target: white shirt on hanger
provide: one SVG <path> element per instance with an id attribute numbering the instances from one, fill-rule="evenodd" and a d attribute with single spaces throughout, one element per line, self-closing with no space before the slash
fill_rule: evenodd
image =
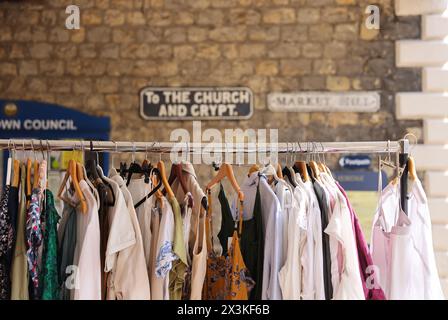
<path id="1" fill-rule="evenodd" d="M 158 219 L 160 218 L 158 226 L 157 239 L 155 237 L 152 241 L 157 241 L 155 246 L 154 257 L 151 279 L 151 296 L 153 300 L 169 300 L 169 272 L 172 268 L 172 262 L 178 258 L 173 251 L 174 233 L 174 216 L 171 205 L 165 197 L 162 198 L 163 204 L 162 208 L 156 205 L 153 208 L 153 215 L 152 219 Z M 152 203 L 156 204 L 157 200 Z"/>
<path id="2" fill-rule="evenodd" d="M 291 190 L 285 191 L 285 193 L 282 197 L 286 204 L 284 210 L 289 212 L 287 216 L 288 221 L 285 221 L 287 240 L 287 244 L 283 245 L 287 248 L 286 256 L 286 260 L 279 273 L 279 279 L 282 292 L 282 296 L 284 300 L 300 300 L 302 293 L 302 284 L 303 268 L 301 256 L 306 239 L 306 227 L 307 229 L 306 214 L 307 205 L 306 200 L 306 195 L 300 187 L 296 187 L 292 195 Z"/>
<path id="3" fill-rule="evenodd" d="M 380 205 L 373 224 L 372 241 L 371 247 L 373 262 L 380 268 L 379 281 L 387 298 L 391 300 L 429 300 L 444 299 L 444 295 L 441 287 L 434 255 L 430 216 L 426 196 L 420 181 L 416 180 L 412 184 L 408 202 L 408 216 L 400 208 L 400 186 L 389 184 L 384 190 L 380 199 Z"/>
<path id="4" fill-rule="evenodd" d="M 308 224 L 307 233 L 307 250 L 312 250 L 308 246 L 312 246 L 313 252 L 307 255 L 308 259 L 313 260 L 303 264 L 307 266 L 312 265 L 312 271 L 309 272 L 313 286 L 312 294 L 307 293 L 304 289 L 303 299 L 308 300 L 325 300 L 325 293 L 323 269 L 322 225 L 321 220 L 321 213 L 318 201 L 311 181 L 306 181 L 304 185 L 309 198 L 309 209 L 307 217 Z M 298 174 L 297 179 L 300 179 L 300 174 Z M 309 282 L 309 279 L 305 280 Z"/>
<path id="5" fill-rule="evenodd" d="M 146 265 L 141 233 L 132 198 L 121 176 L 119 176 L 113 168 L 110 173 L 110 183 L 113 187 L 116 200 L 114 207 L 123 215 L 123 219 L 113 219 L 106 253 L 106 271 L 112 270 L 112 275 L 109 277 L 110 281 L 110 286 L 107 298 L 112 300 L 116 299 L 131 300 L 150 300 L 150 285 Z M 124 232 L 129 232 L 129 238 L 134 234 L 134 242 L 128 246 L 125 246 L 123 241 L 123 245 L 113 243 L 112 237 L 118 238 L 118 242 L 122 242 L 120 239 L 125 239 L 128 237 Z M 119 229 L 116 233 L 111 231 L 115 229 Z M 129 218 L 129 222 L 126 217 L 125 212 Z M 118 250 L 121 246 L 123 250 Z M 112 241 L 110 246 L 108 244 Z"/>
<path id="6" fill-rule="evenodd" d="M 333 294 L 333 299 L 338 300 L 365 300 L 361 279 L 359 272 L 359 264 L 357 254 L 356 242 L 351 220 L 351 214 L 346 202 L 345 198 L 339 189 L 333 187 L 327 179 L 327 187 L 331 189 L 336 198 L 332 214 L 325 232 L 338 241 L 338 246 L 330 247 L 339 251 L 339 244 L 342 251 L 342 268 L 339 268 L 338 264 L 337 251 L 332 253 L 332 272 Z M 333 274 L 333 269 L 334 257 L 336 257 L 337 271 L 336 275 Z M 335 278 L 338 280 L 335 287 Z M 322 179 L 324 182 L 326 177 Z"/>
<path id="7" fill-rule="evenodd" d="M 336 237 L 330 235 L 330 239 L 331 274 L 331 278 L 333 290 L 333 293 L 336 292 L 340 282 L 342 269 L 342 249 L 341 245 L 339 241 Z M 320 181 L 326 193 L 330 203 L 329 217 L 328 218 L 330 222 L 335 207 L 339 198 L 338 192 L 339 192 L 337 187 L 331 179 L 327 173 L 323 172 L 320 175 Z"/>
<path id="8" fill-rule="evenodd" d="M 420 180 L 417 180 L 413 183 L 408 204 L 408 215 L 412 223 L 411 227 L 412 231 L 413 239 L 416 248 L 422 260 L 423 290 L 419 292 L 423 293 L 423 299 L 429 299 L 433 300 L 440 299 L 445 299 L 445 297 L 441 286 L 435 258 L 432 236 L 432 227 L 430 215 L 427 198 Z"/>
<path id="9" fill-rule="evenodd" d="M 142 239 L 147 270 L 149 279 L 151 276 L 150 272 L 151 260 L 151 246 L 152 240 L 151 219 L 152 197 L 147 200 L 137 208 L 135 209 L 141 233 Z M 146 196 L 151 190 L 150 185 L 145 183 L 143 178 L 135 178 L 137 179 L 132 179 L 127 187 L 128 190 L 131 195 L 134 205 Z"/>
<path id="10" fill-rule="evenodd" d="M 74 264 L 77 265 L 77 269 L 75 281 L 74 300 L 101 300 L 101 276 L 100 245 L 100 234 L 98 210 L 98 205 L 87 183 L 82 179 L 79 184 L 82 192 L 87 203 L 87 212 L 83 213 L 77 209 L 77 234 Z"/>

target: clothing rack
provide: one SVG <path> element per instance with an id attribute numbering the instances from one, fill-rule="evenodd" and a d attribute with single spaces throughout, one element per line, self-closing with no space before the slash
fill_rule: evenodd
<path id="1" fill-rule="evenodd" d="M 194 143 L 160 142 L 155 141 L 149 142 L 113 141 L 63 140 L 16 139 L 0 139 L 0 149 L 14 149 L 18 151 L 24 150 L 29 151 L 69 151 L 74 150 L 104 152 L 136 152 L 159 153 L 168 153 L 175 149 L 179 152 L 185 152 L 193 153 L 203 149 L 204 146 L 211 147 L 214 152 L 236 153 L 240 152 L 249 153 L 260 152 L 297 153 L 324 154 L 322 153 L 368 153 L 373 154 L 384 153 L 407 153 L 409 146 L 409 140 L 405 139 L 397 141 L 336 142 L 299 142 L 259 143 L 215 143 L 211 144 L 207 143 Z"/>
<path id="2" fill-rule="evenodd" d="M 223 153 L 245 153 L 268 152 L 276 152 L 280 154 L 326 154 L 331 153 L 335 154 L 354 153 L 383 154 L 389 154 L 394 153 L 399 155 L 399 163 L 400 167 L 405 169 L 401 177 L 400 185 L 401 189 L 401 206 L 404 212 L 407 213 L 407 162 L 409 154 L 409 139 L 403 139 L 396 141 L 376 141 L 354 142 L 281 142 L 273 144 L 269 143 L 216 143 L 212 144 L 206 143 L 198 143 L 158 142 L 156 141 L 148 142 L 113 141 L 59 140 L 19 139 L 0 139 L 0 149 L 25 151 L 69 151 L 73 150 L 103 152 L 122 152 L 169 153 L 173 151 L 180 152 L 185 152 L 194 154 L 202 152 L 202 148 L 207 147 L 208 152 Z"/>

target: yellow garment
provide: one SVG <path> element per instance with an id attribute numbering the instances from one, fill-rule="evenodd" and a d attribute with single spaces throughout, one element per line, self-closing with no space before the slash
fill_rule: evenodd
<path id="1" fill-rule="evenodd" d="M 25 194 L 26 172 L 26 167 L 23 163 L 21 166 L 21 193 L 20 206 L 18 214 L 17 227 L 17 236 L 11 270 L 11 300 L 29 300 L 28 285 L 28 269 L 26 251 L 25 234 L 26 212 L 26 203 L 27 203 Z"/>
<path id="2" fill-rule="evenodd" d="M 175 197 L 167 199 L 169 200 L 173 210 L 175 227 L 174 236 L 173 251 L 179 259 L 173 262 L 172 268 L 169 274 L 169 290 L 170 300 L 181 300 L 183 287 L 185 280 L 185 275 L 187 267 L 188 266 L 186 248 L 184 242 L 183 224 L 182 220 L 181 211 L 178 201 Z"/>

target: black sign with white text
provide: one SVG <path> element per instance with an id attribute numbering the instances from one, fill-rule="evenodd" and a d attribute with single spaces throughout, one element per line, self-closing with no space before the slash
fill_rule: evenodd
<path id="1" fill-rule="evenodd" d="M 144 88 L 140 91 L 140 112 L 142 117 L 147 120 L 207 120 L 239 120 L 251 118 L 253 111 L 253 95 L 251 90 L 244 87 L 230 88 L 160 88 L 148 87 Z"/>

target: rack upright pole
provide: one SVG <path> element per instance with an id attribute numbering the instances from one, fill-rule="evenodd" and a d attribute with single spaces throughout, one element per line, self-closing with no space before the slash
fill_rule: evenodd
<path id="1" fill-rule="evenodd" d="M 409 154 L 409 140 L 404 139 L 399 141 L 400 142 L 401 150 L 399 156 L 399 162 L 400 168 L 404 169 L 400 179 L 400 195 L 401 207 L 404 213 L 408 215 L 408 163 L 407 165 Z"/>

